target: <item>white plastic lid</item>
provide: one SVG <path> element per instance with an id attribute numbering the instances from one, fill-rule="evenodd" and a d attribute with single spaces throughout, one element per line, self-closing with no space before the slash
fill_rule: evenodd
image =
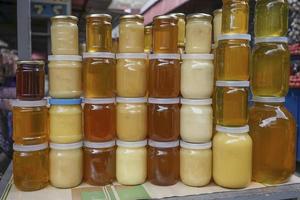
<path id="1" fill-rule="evenodd" d="M 271 43 L 288 43 L 288 38 L 286 37 L 257 37 L 259 38 L 255 38 L 255 44 L 260 43 L 268 43 L 266 42 Z"/>
<path id="2" fill-rule="evenodd" d="M 45 106 L 47 105 L 47 101 L 46 99 L 35 101 L 26 101 L 20 100 L 16 99 L 18 100 L 13 100 L 12 103 L 13 106 L 16 107 L 36 107 Z"/>
<path id="3" fill-rule="evenodd" d="M 179 145 L 179 140 L 167 142 L 160 142 L 152 140 L 148 140 L 148 142 L 149 146 L 159 148 L 169 148 L 178 147 Z"/>
<path id="4" fill-rule="evenodd" d="M 180 102 L 180 98 L 148 98 L 148 103 L 153 104 L 178 104 Z"/>
<path id="5" fill-rule="evenodd" d="M 285 102 L 285 97 L 262 97 L 254 96 L 252 100 L 252 101 L 256 102 L 269 103 L 281 103 Z"/>
<path id="6" fill-rule="evenodd" d="M 147 102 L 147 98 L 146 97 L 136 98 L 131 98 L 117 97 L 116 100 L 118 103 L 145 103 Z"/>
<path id="7" fill-rule="evenodd" d="M 239 127 L 228 127 L 217 125 L 216 126 L 216 131 L 220 132 L 229 133 L 237 134 L 240 133 L 248 133 L 249 131 L 249 126 L 247 125 Z"/>
<path id="8" fill-rule="evenodd" d="M 216 86 L 221 87 L 249 87 L 249 83 L 250 85 L 249 81 L 216 81 Z"/>
<path id="9" fill-rule="evenodd" d="M 212 100 L 211 98 L 209 99 L 191 99 L 181 98 L 181 104 L 186 105 L 210 105 L 212 104 Z"/>
<path id="10" fill-rule="evenodd" d="M 138 141 L 134 142 L 123 141 L 121 140 L 117 140 L 116 142 L 117 146 L 126 147 L 132 148 L 145 147 L 147 144 L 147 140 Z"/>
<path id="11" fill-rule="evenodd" d="M 83 58 L 115 58 L 115 54 L 114 53 L 106 52 L 86 52 L 84 53 L 83 54 Z"/>
<path id="12" fill-rule="evenodd" d="M 84 98 L 83 101 L 83 103 L 92 104 L 110 104 L 115 103 L 115 98 Z"/>
<path id="13" fill-rule="evenodd" d="M 182 55 L 182 59 L 192 59 L 207 60 L 212 60 L 214 59 L 214 55 L 212 54 L 182 54 L 181 57 Z"/>
<path id="14" fill-rule="evenodd" d="M 182 140 L 180 141 L 180 145 L 182 148 L 191 149 L 210 149 L 212 146 L 212 142 L 202 143 L 189 143 Z"/>
<path id="15" fill-rule="evenodd" d="M 150 60 L 155 59 L 180 59 L 180 54 L 171 54 L 164 53 L 160 54 L 149 54 L 149 58 Z"/>
<path id="16" fill-rule="evenodd" d="M 218 37 L 218 41 L 223 40 L 246 40 L 250 41 L 251 39 L 251 35 L 249 34 L 222 34 L 224 35 L 219 35 Z"/>
<path id="17" fill-rule="evenodd" d="M 82 61 L 82 57 L 78 55 L 49 55 L 48 57 L 48 61 Z"/>
<path id="18" fill-rule="evenodd" d="M 54 143 L 50 143 L 50 148 L 53 149 L 63 150 L 76 149 L 81 148 L 83 146 L 83 142 L 81 140 L 80 142 L 72 143 L 64 144 Z"/>
<path id="19" fill-rule="evenodd" d="M 93 148 L 109 148 L 115 146 L 116 142 L 115 140 L 110 140 L 112 141 L 102 142 L 94 142 L 84 141 L 84 147 Z"/>
<path id="20" fill-rule="evenodd" d="M 13 146 L 13 150 L 23 152 L 21 151 L 25 152 L 29 152 L 43 150 L 48 148 L 48 143 L 46 143 L 35 145 L 19 145 L 14 143 Z"/>
<path id="21" fill-rule="evenodd" d="M 147 59 L 147 54 L 145 53 L 118 53 L 117 55 L 116 53 L 116 58 L 119 59 Z"/>

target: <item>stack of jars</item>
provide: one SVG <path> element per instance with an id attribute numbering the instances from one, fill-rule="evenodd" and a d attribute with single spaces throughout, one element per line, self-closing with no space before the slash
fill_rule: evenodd
<path id="1" fill-rule="evenodd" d="M 253 142 L 253 180 L 259 182 L 267 184 L 277 184 L 286 182 L 295 170 L 295 136 L 296 129 L 294 119 L 284 106 L 285 98 L 285 94 L 287 96 L 289 79 L 290 58 L 286 36 L 288 27 L 288 3 L 286 0 L 282 1 L 276 0 L 259 0 L 256 2 L 255 15 L 255 45 L 252 54 L 252 63 L 251 86 L 254 104 L 250 109 L 250 119 L 249 117 L 250 132 Z"/>
<path id="2" fill-rule="evenodd" d="M 218 42 L 216 52 L 216 85 L 214 97 L 215 97 L 215 113 L 216 133 L 213 139 L 213 176 L 214 180 L 218 185 L 229 188 L 244 188 L 251 182 L 252 160 L 252 140 L 248 134 L 249 130 L 248 123 L 248 103 L 249 71 L 249 61 L 250 49 L 249 42 L 251 38 L 248 34 L 248 19 L 249 11 L 248 0 L 223 0 L 222 17 L 222 23 L 221 34 L 218 38 Z"/>

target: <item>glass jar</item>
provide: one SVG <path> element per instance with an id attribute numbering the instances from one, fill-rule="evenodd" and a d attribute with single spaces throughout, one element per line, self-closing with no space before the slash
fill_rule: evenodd
<path id="1" fill-rule="evenodd" d="M 41 189 L 48 185 L 49 175 L 49 166 L 48 147 L 48 143 L 43 143 L 36 145 L 20 145 L 14 144 L 13 147 L 14 152 L 13 155 L 13 175 L 14 185 L 19 189 L 23 191 L 33 191 Z"/>
<path id="2" fill-rule="evenodd" d="M 52 54 L 55 55 L 78 55 L 79 51 L 78 40 L 78 25 L 77 27 L 78 18 L 74 16 L 68 15 L 59 15 L 51 18 L 51 44 Z"/>
<path id="3" fill-rule="evenodd" d="M 83 56 L 83 92 L 85 98 L 107 98 L 115 96 L 115 85 L 116 77 L 115 59 L 114 61 L 115 55 L 107 52 L 95 52 L 93 53 L 84 53 Z"/>
<path id="4" fill-rule="evenodd" d="M 117 95 L 124 97 L 142 97 L 146 96 L 147 92 L 148 70 L 147 60 L 147 54 L 143 53 L 122 53 L 116 55 L 117 60 L 116 73 L 116 81 Z"/>
<path id="5" fill-rule="evenodd" d="M 48 110 L 46 106 L 47 102 L 46 100 L 34 101 L 27 101 L 15 100 L 13 103 L 13 139 L 16 144 L 29 145 L 34 145 L 43 143 L 48 141 Z"/>
<path id="6" fill-rule="evenodd" d="M 151 53 L 152 51 L 152 26 L 145 26 L 144 31 L 144 52 L 147 53 Z"/>
<path id="7" fill-rule="evenodd" d="M 254 26 L 255 36 L 258 37 L 271 37 L 286 36 L 288 29 L 288 1 L 286 0 L 258 0 L 257 2 L 256 0 L 255 13 L 255 21 Z"/>
<path id="8" fill-rule="evenodd" d="M 187 16 L 186 35 L 186 45 L 185 49 L 186 53 L 209 53 L 211 52 L 212 34 L 212 26 L 211 22 L 212 20 L 212 16 L 207 14 L 201 13 L 197 13 L 195 14 L 191 14 Z"/>
<path id="9" fill-rule="evenodd" d="M 250 108 L 249 113 L 250 136 L 252 137 L 253 143 L 253 180 L 265 184 L 280 184 L 288 181 L 291 176 L 295 171 L 296 160 L 296 126 L 295 121 L 292 115 L 284 106 L 285 98 L 283 97 L 253 97 L 254 105 Z"/>
<path id="10" fill-rule="evenodd" d="M 160 142 L 152 140 L 149 140 L 148 155 L 148 181 L 155 185 L 163 186 L 167 186 L 176 184 L 179 180 L 179 175 L 180 171 L 179 169 L 180 165 L 179 158 L 179 140 L 168 142 Z"/>
<path id="11" fill-rule="evenodd" d="M 225 80 L 240 81 L 249 80 L 249 66 L 250 50 L 249 41 L 251 40 L 251 36 L 247 34 L 243 34 L 239 35 L 223 35 L 219 36 L 218 40 L 218 46 L 216 52 L 216 74 L 215 76 L 217 80 Z"/>
<path id="12" fill-rule="evenodd" d="M 182 98 L 181 103 L 182 105 L 180 111 L 180 133 L 181 139 L 187 142 L 194 143 L 204 143 L 210 141 L 212 137 L 213 121 L 213 112 L 211 104 L 212 104 L 212 99 L 186 99 Z"/>
<path id="13" fill-rule="evenodd" d="M 116 169 L 116 154 L 115 141 L 113 140 L 111 141 L 98 143 L 85 141 L 84 144 L 83 155 L 84 153 L 84 181 L 90 185 L 101 186 L 112 184 L 115 179 Z"/>
<path id="14" fill-rule="evenodd" d="M 288 47 L 288 39 L 285 37 L 274 37 L 270 38 L 256 38 L 255 42 L 256 44 L 254 47 L 252 55 L 251 86 L 252 91 L 255 96 L 275 96 L 279 97 L 287 95 L 289 86 L 290 64 L 290 55 Z"/>
<path id="15" fill-rule="evenodd" d="M 244 34 L 248 33 L 248 27 L 249 9 L 248 0 L 223 0 L 223 6 L 222 27 L 222 34 Z"/>
<path id="16" fill-rule="evenodd" d="M 112 50 L 112 27 L 111 22 L 112 18 L 110 15 L 106 14 L 91 14 L 86 16 L 86 40 L 87 52 L 111 52 Z"/>
<path id="17" fill-rule="evenodd" d="M 215 98 L 216 98 L 216 109 L 215 113 L 216 123 L 225 126 L 242 126 L 248 124 L 248 93 L 249 81 L 217 81 L 216 84 Z"/>
<path id="18" fill-rule="evenodd" d="M 51 106 L 49 110 L 49 123 L 50 141 L 56 143 L 72 143 L 80 141 L 82 138 L 82 118 L 81 99 L 49 99 L 49 103 Z"/>
<path id="19" fill-rule="evenodd" d="M 147 173 L 147 151 L 146 147 L 147 143 L 147 140 L 140 141 L 136 142 L 127 142 L 119 140 L 117 140 L 116 163 L 116 177 L 118 182 L 123 185 L 138 185 L 143 183 L 146 181 Z"/>
<path id="20" fill-rule="evenodd" d="M 252 142 L 251 138 L 248 134 L 249 130 L 249 126 L 248 125 L 241 127 L 225 127 L 216 125 L 217 132 L 213 139 L 213 179 L 216 184 L 226 188 L 244 188 L 248 186 L 251 182 L 252 162 Z"/>
<path id="21" fill-rule="evenodd" d="M 49 167 L 50 171 L 50 182 L 52 186 L 59 188 L 72 188 L 78 186 L 82 182 L 83 172 L 83 161 L 82 142 L 76 142 L 78 143 L 60 144 L 54 143 L 50 143 L 50 150 L 49 157 L 50 163 Z"/>
<path id="22" fill-rule="evenodd" d="M 198 144 L 194 143 L 188 143 L 180 140 L 180 176 L 181 180 L 184 184 L 189 186 L 198 187 L 207 185 L 210 181 L 212 176 L 212 152 L 211 148 L 212 144 L 211 142 Z"/>
<path id="23" fill-rule="evenodd" d="M 148 135 L 150 139 L 164 142 L 177 140 L 179 136 L 180 132 L 180 113 L 179 98 L 157 99 L 159 98 L 148 98 Z"/>
<path id="24" fill-rule="evenodd" d="M 149 96 L 159 98 L 170 98 L 179 96 L 180 84 L 180 54 L 150 54 L 149 57 L 150 61 L 149 68 Z"/>
<path id="25" fill-rule="evenodd" d="M 162 16 L 158 16 L 154 17 L 153 22 L 152 28 L 153 38 L 153 51 L 155 54 L 160 53 L 177 53 L 178 51 L 177 47 L 178 39 L 178 27 L 177 22 L 178 24 L 178 18 L 173 16 L 167 15 L 160 15 Z"/>
<path id="26" fill-rule="evenodd" d="M 218 38 L 221 34 L 222 24 L 222 9 L 218 9 L 213 12 L 213 26 L 214 40 L 214 44 L 217 45 L 218 43 Z"/>
<path id="27" fill-rule="evenodd" d="M 186 27 L 185 14 L 183 13 L 173 13 L 169 15 L 174 16 L 178 18 L 178 24 L 177 22 L 178 28 L 178 42 L 177 44 L 178 48 L 183 48 L 184 50 L 185 46 L 185 39 Z"/>
<path id="28" fill-rule="evenodd" d="M 181 93 L 184 98 L 198 98 L 202 99 L 205 98 L 209 98 L 212 96 L 214 83 L 214 69 L 213 58 L 214 58 L 213 54 L 182 54 L 182 59 L 183 61 L 181 67 Z"/>
<path id="29" fill-rule="evenodd" d="M 140 15 L 125 15 L 121 17 L 120 16 L 119 35 L 119 52 L 122 53 L 140 53 L 144 52 L 144 17 Z"/>
<path id="30" fill-rule="evenodd" d="M 83 117 L 84 135 L 84 139 L 91 142 L 103 142 L 115 139 L 116 131 L 116 111 L 115 98 L 103 98 L 101 99 L 84 99 Z"/>
<path id="31" fill-rule="evenodd" d="M 58 98 L 77 98 L 81 96 L 82 92 L 82 67 L 81 63 L 82 59 L 81 56 L 73 55 L 52 55 L 48 57 L 49 63 L 48 68 L 49 66 L 49 93 L 51 97 Z"/>
<path id="32" fill-rule="evenodd" d="M 117 97 L 117 115 L 116 120 L 117 118 L 116 128 L 118 139 L 125 141 L 135 141 L 144 140 L 147 136 L 147 98 L 141 97 L 143 98 L 127 98 Z"/>
<path id="33" fill-rule="evenodd" d="M 45 71 L 44 66 L 44 62 L 42 61 L 18 61 L 17 63 L 16 76 L 16 97 L 21 100 L 40 100 L 44 98 Z"/>

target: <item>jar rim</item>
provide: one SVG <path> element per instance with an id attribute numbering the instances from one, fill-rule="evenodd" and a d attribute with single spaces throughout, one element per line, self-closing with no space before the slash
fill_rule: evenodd
<path id="1" fill-rule="evenodd" d="M 117 140 L 116 142 L 117 146 L 125 147 L 129 147 L 129 148 L 131 147 L 136 148 L 141 147 L 145 147 L 147 144 L 147 140 L 144 140 L 132 142 L 120 140 Z"/>
<path id="2" fill-rule="evenodd" d="M 181 19 L 185 19 L 185 16 L 187 16 L 183 13 L 171 13 L 168 15 L 173 16 L 174 16 Z"/>
<path id="3" fill-rule="evenodd" d="M 52 105 L 78 105 L 82 103 L 82 99 L 79 98 L 75 99 L 62 99 L 50 98 L 49 100 L 49 104 Z"/>
<path id="4" fill-rule="evenodd" d="M 212 104 L 212 100 L 211 98 L 207 99 L 193 99 L 181 98 L 181 104 L 186 105 L 210 105 Z"/>
<path id="5" fill-rule="evenodd" d="M 216 86 L 219 87 L 249 87 L 250 84 L 249 81 L 216 81 Z"/>
<path id="6" fill-rule="evenodd" d="M 182 140 L 180 140 L 180 146 L 183 148 L 190 149 L 194 149 L 198 150 L 203 149 L 210 149 L 212 146 L 212 142 L 202 143 L 194 143 L 186 142 Z"/>
<path id="7" fill-rule="evenodd" d="M 48 57 L 48 61 L 82 61 L 82 57 L 78 55 L 49 55 Z"/>
<path id="8" fill-rule="evenodd" d="M 117 97 L 116 100 L 117 103 L 145 103 L 147 102 L 147 98 L 145 97 L 133 98 Z"/>
<path id="9" fill-rule="evenodd" d="M 29 65 L 33 64 L 31 65 L 43 65 L 46 63 L 42 60 L 18 60 L 17 63 L 17 65 L 27 64 Z"/>
<path id="10" fill-rule="evenodd" d="M 155 59 L 178 59 L 179 61 L 180 57 L 180 54 L 174 54 L 163 53 L 159 54 L 149 54 L 149 58 L 150 60 Z"/>
<path id="11" fill-rule="evenodd" d="M 115 54 L 110 52 L 84 52 L 83 54 L 83 58 L 110 58 L 114 59 L 115 58 Z"/>
<path id="12" fill-rule="evenodd" d="M 163 19 L 174 20 L 178 21 L 178 17 L 170 15 L 158 15 L 154 17 L 153 20 L 153 21 Z"/>
<path id="13" fill-rule="evenodd" d="M 267 103 L 284 103 L 285 101 L 285 97 L 266 97 L 258 96 L 254 96 L 252 99 L 252 101 L 256 102 Z"/>
<path id="14" fill-rule="evenodd" d="M 134 15 L 124 15 L 120 17 L 120 20 L 135 19 L 140 20 L 138 21 L 143 21 L 144 19 L 145 18 L 141 15 L 137 14 L 132 14 Z"/>
<path id="15" fill-rule="evenodd" d="M 210 14 L 202 13 L 193 13 L 188 15 L 187 15 L 186 19 L 188 20 L 193 19 L 203 19 L 211 21 L 212 20 L 212 16 Z"/>
<path id="16" fill-rule="evenodd" d="M 17 100 L 12 100 L 12 106 L 15 107 L 37 107 L 46 106 L 47 104 L 47 100 L 45 99 L 34 101 L 27 101 L 16 99 Z"/>
<path id="17" fill-rule="evenodd" d="M 148 98 L 148 103 L 151 104 L 179 104 L 180 102 L 180 98 L 178 97 L 176 98 Z"/>
<path id="18" fill-rule="evenodd" d="M 120 53 L 116 54 L 116 59 L 147 59 L 147 54 L 145 53 Z"/>
<path id="19" fill-rule="evenodd" d="M 214 55 L 212 54 L 181 54 L 181 56 L 183 60 L 188 59 L 192 59 L 207 60 L 212 60 L 214 59 Z"/>
<path id="20" fill-rule="evenodd" d="M 110 140 L 112 141 L 100 142 L 96 142 L 84 141 L 84 145 L 82 146 L 89 148 L 107 148 L 114 147 L 116 145 L 116 141 L 114 140 Z"/>
<path id="21" fill-rule="evenodd" d="M 51 17 L 51 22 L 55 21 L 53 20 L 65 19 L 69 19 L 77 22 L 78 20 L 79 19 L 75 16 L 71 15 L 58 15 Z"/>
<path id="22" fill-rule="evenodd" d="M 219 13 L 222 13 L 222 8 L 218 9 L 217 9 L 213 11 L 213 15 L 215 15 Z"/>
<path id="23" fill-rule="evenodd" d="M 83 146 L 83 142 L 81 140 L 80 142 L 72 143 L 64 143 L 66 144 L 58 143 L 50 143 L 50 149 L 64 150 L 77 149 L 82 147 Z"/>
<path id="24" fill-rule="evenodd" d="M 13 146 L 13 150 L 16 151 L 23 152 L 21 151 L 25 152 L 29 152 L 43 150 L 48 148 L 48 144 L 47 142 L 45 143 L 34 145 L 25 145 L 15 144 L 14 142 Z"/>
<path id="25" fill-rule="evenodd" d="M 222 40 L 244 40 L 251 41 L 251 35 L 249 34 L 222 34 L 224 35 L 219 35 L 217 40 L 219 41 Z"/>
<path id="26" fill-rule="evenodd" d="M 247 125 L 239 127 L 228 127 L 224 126 L 216 125 L 216 131 L 221 132 L 236 134 L 241 133 L 248 133 L 249 131 L 249 126 Z"/>
<path id="27" fill-rule="evenodd" d="M 288 38 L 286 37 L 257 37 L 256 39 L 255 37 L 255 42 L 254 42 L 255 44 L 262 43 L 288 43 Z"/>
<path id="28" fill-rule="evenodd" d="M 161 148 L 169 148 L 178 147 L 179 145 L 179 140 L 166 142 L 161 142 L 149 139 L 148 141 L 148 145 L 152 147 Z"/>
<path id="29" fill-rule="evenodd" d="M 84 98 L 82 102 L 86 104 L 111 104 L 116 102 L 115 98 Z"/>
<path id="30" fill-rule="evenodd" d="M 88 16 L 87 14 L 85 18 L 87 19 L 94 18 L 106 18 L 110 20 L 111 21 L 112 20 L 112 16 L 108 14 L 89 14 Z"/>

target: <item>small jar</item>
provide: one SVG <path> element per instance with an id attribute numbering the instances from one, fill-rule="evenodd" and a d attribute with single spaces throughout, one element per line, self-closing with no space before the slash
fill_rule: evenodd
<path id="1" fill-rule="evenodd" d="M 152 140 L 149 140 L 148 157 L 148 181 L 155 185 L 164 186 L 168 186 L 176 184 L 179 180 L 180 167 L 179 154 L 179 140 L 168 142 L 160 142 Z"/>
<path id="2" fill-rule="evenodd" d="M 14 144 L 13 147 L 14 152 L 13 155 L 13 178 L 15 186 L 22 191 L 33 191 L 41 189 L 48 185 L 49 177 L 49 166 L 48 147 L 48 143 L 44 143 L 36 145 L 20 145 Z"/>
<path id="3" fill-rule="evenodd" d="M 148 72 L 147 58 L 147 54 L 143 53 L 122 53 L 116 55 L 117 60 L 116 73 L 116 81 L 117 95 L 124 97 L 142 97 L 146 96 L 147 92 Z"/>
<path id="4" fill-rule="evenodd" d="M 116 119 L 117 119 L 116 127 L 117 135 L 118 139 L 125 141 L 135 141 L 144 140 L 147 136 L 147 98 L 141 97 L 143 98 L 127 98 L 117 97 L 117 115 Z"/>
<path id="5" fill-rule="evenodd" d="M 144 31 L 144 52 L 147 53 L 151 53 L 152 51 L 152 26 L 145 26 Z"/>
<path id="6" fill-rule="evenodd" d="M 86 16 L 86 44 L 87 52 L 111 52 L 112 50 L 112 27 L 111 22 L 112 18 L 110 15 L 106 14 L 91 14 Z"/>
<path id="7" fill-rule="evenodd" d="M 34 145 L 44 143 L 48 141 L 48 115 L 47 100 L 33 101 L 27 101 L 15 100 L 13 103 L 13 139 L 16 144 L 29 145 Z"/>
<path id="8" fill-rule="evenodd" d="M 143 53 L 144 51 L 144 17 L 140 15 L 125 15 L 121 17 L 120 16 L 119 35 L 119 52 L 122 53 Z"/>
<path id="9" fill-rule="evenodd" d="M 101 99 L 84 99 L 83 117 L 84 135 L 84 139 L 91 142 L 103 142 L 115 139 L 116 133 L 116 111 L 115 98 L 103 98 Z"/>
<path id="10" fill-rule="evenodd" d="M 244 34 L 248 33 L 248 28 L 249 12 L 249 8 L 248 1 L 250 0 L 223 0 L 222 29 L 222 34 Z"/>
<path id="11" fill-rule="evenodd" d="M 249 81 L 217 81 L 216 84 L 215 99 L 216 97 L 216 109 L 215 113 L 216 123 L 225 126 L 242 126 L 248 124 L 248 93 Z"/>
<path id="12" fill-rule="evenodd" d="M 212 96 L 214 83 L 214 66 L 213 61 L 214 57 L 213 54 L 182 54 L 182 59 L 183 61 L 181 67 L 181 93 L 184 98 L 197 98 L 201 99 L 205 98 L 209 98 Z"/>
<path id="13" fill-rule="evenodd" d="M 49 123 L 50 141 L 54 143 L 70 143 L 79 142 L 82 138 L 82 118 L 81 99 L 49 99 L 50 106 L 49 113 Z"/>
<path id="14" fill-rule="evenodd" d="M 185 49 L 186 53 L 209 53 L 211 52 L 212 34 L 212 26 L 211 22 L 212 20 L 212 16 L 207 14 L 201 13 L 197 13 L 195 14 L 191 14 L 187 16 L 186 35 L 186 45 Z"/>
<path id="15" fill-rule="evenodd" d="M 178 18 L 173 16 L 167 15 L 160 15 L 162 16 L 158 16 L 154 17 L 153 22 L 152 28 L 153 38 L 153 51 L 155 54 L 160 53 L 177 53 L 178 51 L 177 47 L 178 39 Z"/>
<path id="16" fill-rule="evenodd" d="M 178 24 L 177 22 L 178 28 L 178 42 L 177 44 L 178 48 L 183 48 L 184 50 L 185 46 L 185 38 L 186 26 L 186 22 L 185 18 L 186 18 L 184 13 L 173 13 L 169 15 L 174 16 L 178 18 Z"/>
<path id="17" fill-rule="evenodd" d="M 288 47 L 288 39 L 285 37 L 274 37 L 270 38 L 256 38 L 254 47 L 252 55 L 251 86 L 252 91 L 253 95 L 258 96 L 272 96 L 279 97 L 286 96 L 288 92 L 289 85 L 290 69 L 290 55 Z"/>
<path id="18" fill-rule="evenodd" d="M 44 62 L 42 61 L 18 61 L 17 63 L 16 76 L 16 97 L 21 100 L 40 100 L 44 98 L 45 71 L 44 66 Z"/>
<path id="19" fill-rule="evenodd" d="M 128 142 L 117 140 L 116 163 L 116 177 L 118 182 L 123 185 L 137 185 L 142 184 L 146 181 L 147 173 L 147 151 L 146 147 L 147 143 L 147 140 L 140 141 L 136 142 Z"/>
<path id="20" fill-rule="evenodd" d="M 234 35 L 223 35 L 219 36 L 218 40 L 218 46 L 216 52 L 216 80 L 241 81 L 249 80 L 249 65 L 250 49 L 249 42 L 251 39 L 251 35 L 246 34 Z"/>
<path id="21" fill-rule="evenodd" d="M 213 112 L 211 104 L 212 104 L 212 99 L 183 99 L 182 97 L 181 102 L 182 105 L 180 111 L 180 133 L 181 139 L 187 142 L 194 143 L 204 143 L 210 141 L 212 137 L 213 121 Z"/>
<path id="22" fill-rule="evenodd" d="M 188 143 L 180 140 L 180 177 L 182 182 L 186 185 L 196 187 L 200 187 L 209 184 L 212 176 L 212 152 L 211 148 L 212 144 L 211 142 L 198 144 L 194 143 Z"/>
<path id="23" fill-rule="evenodd" d="M 83 54 L 83 94 L 85 98 L 110 98 L 115 96 L 116 69 L 115 66 L 115 54 L 106 52 L 92 52 L 94 53 L 88 52 Z"/>
<path id="24" fill-rule="evenodd" d="M 76 142 L 78 143 L 60 144 L 54 143 L 50 143 L 50 151 L 49 155 L 50 165 L 49 164 L 50 172 L 50 182 L 52 186 L 59 188 L 72 188 L 78 186 L 82 182 L 83 172 L 83 161 L 82 142 Z"/>
<path id="25" fill-rule="evenodd" d="M 81 96 L 82 92 L 82 67 L 81 63 L 82 59 L 81 56 L 73 55 L 53 55 L 48 57 L 49 63 L 48 68 L 49 66 L 49 93 L 51 97 L 58 98 L 77 98 Z"/>
<path id="26" fill-rule="evenodd" d="M 213 26 L 214 40 L 214 44 L 217 44 L 218 42 L 218 38 L 221 34 L 222 22 L 222 9 L 218 9 L 213 12 L 214 19 L 213 17 Z"/>
<path id="27" fill-rule="evenodd" d="M 68 15 L 59 15 L 51 18 L 51 44 L 52 54 L 55 55 L 78 55 L 78 46 L 78 25 L 77 27 L 78 18 L 74 16 Z"/>
<path id="28" fill-rule="evenodd" d="M 115 179 L 116 169 L 116 154 L 115 141 L 113 140 L 111 141 L 98 143 L 85 141 L 84 144 L 83 155 L 84 153 L 84 181 L 90 185 L 101 186 L 112 184 Z"/>
<path id="29" fill-rule="evenodd" d="M 159 98 L 148 98 L 148 130 L 149 138 L 152 140 L 160 141 L 164 142 L 177 140 L 179 136 L 180 132 L 180 113 L 179 98 L 157 99 Z"/>
<path id="30" fill-rule="evenodd" d="M 150 61 L 149 68 L 149 96 L 157 98 L 173 98 L 179 96 L 180 88 L 180 54 L 150 54 L 149 57 Z"/>
<path id="31" fill-rule="evenodd" d="M 251 182 L 252 162 L 252 142 L 251 138 L 248 134 L 249 130 L 249 126 L 248 125 L 241 127 L 225 127 L 216 125 L 217 132 L 213 140 L 213 179 L 216 184 L 226 188 L 244 188 L 248 186 Z"/>

